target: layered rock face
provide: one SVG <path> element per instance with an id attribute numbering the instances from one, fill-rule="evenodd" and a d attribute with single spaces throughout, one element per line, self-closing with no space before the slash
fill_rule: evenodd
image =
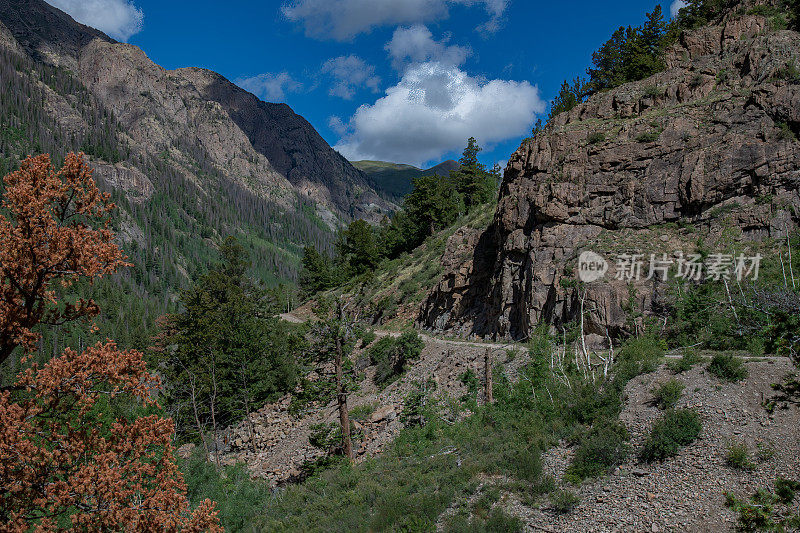
<path id="1" fill-rule="evenodd" d="M 699 237 L 710 243 L 737 243 L 738 250 L 750 249 L 765 238 L 780 238 L 796 227 L 800 210 L 800 141 L 800 80 L 793 68 L 800 67 L 800 34 L 789 30 L 773 31 L 764 17 L 730 14 L 719 24 L 686 33 L 667 55 L 667 69 L 651 78 L 590 97 L 586 102 L 550 121 L 544 132 L 525 142 L 509 160 L 493 225 L 483 232 L 458 232 L 450 241 L 444 260 L 448 273 L 423 303 L 418 321 L 423 327 L 465 335 L 524 338 L 542 321 L 557 325 L 569 322 L 586 310 L 588 332 L 604 336 L 626 329 L 626 307 L 633 299 L 639 311 L 656 312 L 667 288 L 657 278 L 630 283 L 617 279 L 612 253 L 671 254 L 677 250 L 690 251 Z M 604 280 L 575 287 L 577 255 L 588 249 L 605 255 L 613 265 Z"/>

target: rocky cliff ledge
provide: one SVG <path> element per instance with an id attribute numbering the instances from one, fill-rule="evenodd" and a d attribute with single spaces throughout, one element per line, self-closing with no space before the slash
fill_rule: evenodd
<path id="1" fill-rule="evenodd" d="M 614 264 L 605 279 L 576 289 L 574 270 L 581 251 L 649 254 L 691 249 L 701 237 L 704 242 L 744 251 L 755 249 L 768 238 L 780 238 L 797 226 L 800 209 L 800 141 L 800 75 L 800 33 L 786 30 L 774 31 L 764 17 L 730 13 L 720 23 L 684 34 L 666 56 L 667 69 L 650 78 L 595 95 L 567 113 L 555 116 L 541 134 L 524 142 L 509 160 L 493 224 L 484 231 L 459 231 L 451 238 L 443 260 L 447 273 L 421 306 L 419 323 L 422 327 L 462 335 L 523 338 L 540 322 L 566 323 L 578 316 L 582 299 L 588 315 L 588 332 L 604 336 L 626 329 L 625 307 L 632 297 L 644 313 L 656 312 L 667 287 L 655 279 L 632 284 L 614 279 Z"/>

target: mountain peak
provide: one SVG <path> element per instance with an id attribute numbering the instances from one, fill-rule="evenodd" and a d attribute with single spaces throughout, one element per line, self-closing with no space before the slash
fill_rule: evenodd
<path id="1" fill-rule="evenodd" d="M 100 31 L 75 21 L 70 15 L 41 0 L 0 0 L 0 20 L 14 37 L 23 49 L 37 59 L 52 63 L 58 58 L 75 58 L 83 47 L 93 40 L 98 39 L 113 43 L 117 42 Z"/>

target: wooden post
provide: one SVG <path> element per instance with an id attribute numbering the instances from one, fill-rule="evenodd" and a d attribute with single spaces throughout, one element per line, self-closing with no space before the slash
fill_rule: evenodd
<path id="1" fill-rule="evenodd" d="M 342 437 L 343 453 L 348 459 L 352 459 L 352 446 L 350 432 L 349 415 L 347 405 L 347 396 L 344 389 L 343 376 L 343 354 L 341 334 L 338 330 L 336 336 L 335 370 L 336 374 L 337 397 Z"/>
<path id="2" fill-rule="evenodd" d="M 487 348 L 485 353 L 484 362 L 484 380 L 485 390 L 484 392 L 485 404 L 491 404 L 493 401 L 493 387 L 492 364 L 492 353 L 490 348 Z"/>

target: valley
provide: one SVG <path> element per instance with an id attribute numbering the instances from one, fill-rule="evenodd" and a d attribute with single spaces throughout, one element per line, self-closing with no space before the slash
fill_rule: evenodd
<path id="1" fill-rule="evenodd" d="M 58 0 L 0 0 L 0 530 L 527 532 L 797 531 L 800 525 L 800 2 L 794 0 L 691 0 L 651 6 L 638 23 L 605 33 L 584 75 L 570 75 L 547 104 L 531 82 L 494 79 L 521 67 L 552 77 L 525 53 L 500 61 L 493 53 L 512 42 L 513 12 L 533 16 L 520 2 L 440 2 L 413 16 L 392 0 L 366 18 L 346 0 L 323 7 L 307 0 L 286 2 L 263 24 L 296 48 L 297 56 L 260 59 L 281 69 L 239 79 L 200 67 L 162 68 L 147 55 L 175 58 L 152 40 L 168 42 L 158 17 L 147 27 L 135 1 L 101 0 L 122 10 L 82 11 Z M 229 73 L 264 53 L 221 45 L 251 21 L 227 29 L 220 14 L 217 60 Z M 487 16 L 467 45 L 426 18 L 451 29 L 481 9 Z M 142 47 L 101 16 L 132 15 Z M 508 127 L 533 108 L 523 130 Z M 326 48 L 351 52 L 334 59 Z"/>

